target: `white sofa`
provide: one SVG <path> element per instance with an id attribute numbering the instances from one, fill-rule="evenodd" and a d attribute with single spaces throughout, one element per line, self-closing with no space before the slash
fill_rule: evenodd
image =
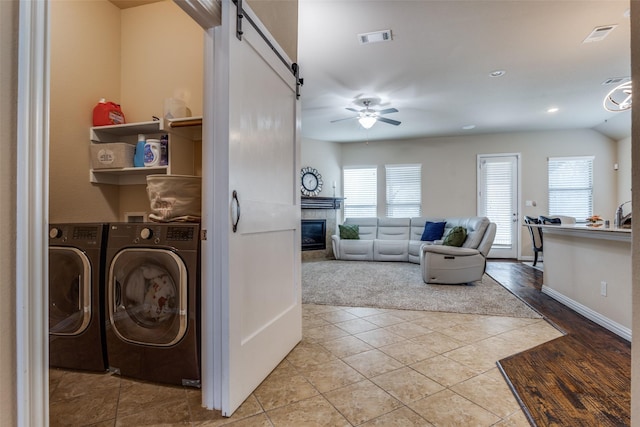
<path id="1" fill-rule="evenodd" d="M 332 236 L 332 246 L 335 258 L 341 260 L 392 261 L 412 262 L 421 265 L 423 280 L 427 283 L 465 283 L 481 279 L 486 265 L 486 258 L 495 237 L 496 225 L 484 217 L 448 218 L 414 217 L 412 218 L 347 218 L 343 224 L 358 225 L 359 231 L 359 239 L 341 239 L 339 233 Z M 467 230 L 467 236 L 462 247 L 442 246 L 441 241 L 427 242 L 421 240 L 426 221 L 437 222 L 446 221 L 443 237 L 454 227 L 461 226 Z"/>

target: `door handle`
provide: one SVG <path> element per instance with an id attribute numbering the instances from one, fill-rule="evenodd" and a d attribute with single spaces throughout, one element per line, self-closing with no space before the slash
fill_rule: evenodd
<path id="1" fill-rule="evenodd" d="M 232 226 L 232 230 L 234 233 L 237 232 L 237 228 L 240 218 L 240 205 L 237 192 L 236 190 L 233 190 L 232 197 L 232 206 L 231 206 L 233 222 Z"/>

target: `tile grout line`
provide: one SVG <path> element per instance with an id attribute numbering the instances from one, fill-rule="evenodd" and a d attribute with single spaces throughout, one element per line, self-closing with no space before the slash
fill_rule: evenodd
<path id="1" fill-rule="evenodd" d="M 466 379 L 458 382 L 449 386 L 445 385 L 430 377 L 416 370 L 412 365 L 421 361 L 419 361 L 414 363 L 410 365 L 406 364 L 381 350 L 380 351 L 380 347 L 375 347 L 374 345 L 374 349 L 378 350 L 402 364 L 402 367 L 375 376 L 383 375 L 390 372 L 393 372 L 406 367 L 423 376 L 437 383 L 444 388 L 444 389 L 430 395 L 425 396 L 418 400 L 434 395 L 443 391 L 447 390 L 472 404 L 477 406 L 500 419 L 501 422 L 515 414 L 519 409 L 512 411 L 506 416 L 504 417 L 494 412 L 490 409 L 483 406 L 478 403 L 471 400 L 467 397 L 462 395 L 451 388 L 455 386 L 464 382 L 481 376 L 486 374 L 494 368 L 485 369 Z M 492 333 L 486 337 L 482 339 L 475 341 L 471 344 L 463 345 L 454 349 L 451 349 L 441 353 L 436 352 L 436 354 L 454 362 L 475 370 L 476 368 L 465 364 L 449 357 L 446 354 L 458 349 L 463 348 L 469 345 L 475 344 L 491 338 L 498 337 L 503 334 L 512 331 L 521 329 L 530 325 L 526 325 L 514 326 L 497 333 Z M 402 403 L 402 407 L 405 407 L 415 413 L 415 411 L 405 403 L 401 401 L 394 396 L 385 389 L 377 385 L 372 379 L 366 376 L 361 372 L 340 357 L 339 357 L 332 353 L 336 357 L 343 362 L 358 372 L 365 377 L 365 378 L 378 387 L 390 396 L 401 403 Z M 376 325 L 377 329 L 384 330 L 389 327 L 394 325 L 382 326 Z M 404 319 L 402 320 L 404 321 L 396 324 L 408 323 L 412 323 L 414 319 L 410 320 Z M 359 339 L 361 339 L 355 335 L 357 334 L 350 333 L 347 331 L 345 331 L 349 333 L 349 336 Z M 329 322 L 335 326 L 340 327 L 337 323 L 343 323 L 341 322 Z M 399 342 L 410 341 L 411 338 L 401 337 L 405 339 Z M 428 422 L 432 422 L 417 413 L 416 414 Z M 318 342 L 320 346 L 326 349 L 322 344 L 324 342 Z M 486 316 L 489 317 L 509 317 L 507 316 Z M 388 345 L 390 346 L 400 343 L 398 342 L 394 343 Z M 369 316 L 357 317 L 360 318 L 368 317 Z M 400 408 L 395 408 L 392 412 Z M 430 358 L 429 357 L 422 360 L 426 360 Z M 327 318 L 320 317 L 324 320 Z M 332 352 L 328 348 L 327 351 Z M 457 325 L 462 323 L 456 323 Z M 364 342 L 367 344 L 371 345 L 371 344 Z M 386 415 L 383 414 L 379 416 Z M 456 338 L 450 337 L 454 339 Z M 495 363 L 497 364 L 497 360 Z"/>

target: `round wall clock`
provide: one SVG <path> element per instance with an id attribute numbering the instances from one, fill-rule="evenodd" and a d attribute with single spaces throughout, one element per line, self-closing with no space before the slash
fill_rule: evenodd
<path id="1" fill-rule="evenodd" d="M 308 196 L 317 196 L 320 192 L 322 188 L 323 183 L 321 174 L 314 168 L 309 167 L 305 167 L 301 169 L 301 191 L 303 195 Z"/>

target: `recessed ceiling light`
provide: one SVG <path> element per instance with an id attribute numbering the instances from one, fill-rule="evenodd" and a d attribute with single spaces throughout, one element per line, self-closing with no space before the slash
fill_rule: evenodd
<path id="1" fill-rule="evenodd" d="M 559 111 L 559 108 L 557 107 L 552 107 L 548 108 L 547 112 L 550 113 L 555 113 Z"/>
<path id="2" fill-rule="evenodd" d="M 502 70 L 497 70 L 493 71 L 489 74 L 491 78 L 492 77 L 501 77 L 505 75 L 506 73 L 506 71 Z"/>
<path id="3" fill-rule="evenodd" d="M 465 130 L 470 130 L 475 128 L 477 126 L 475 125 L 466 125 L 461 128 Z"/>

